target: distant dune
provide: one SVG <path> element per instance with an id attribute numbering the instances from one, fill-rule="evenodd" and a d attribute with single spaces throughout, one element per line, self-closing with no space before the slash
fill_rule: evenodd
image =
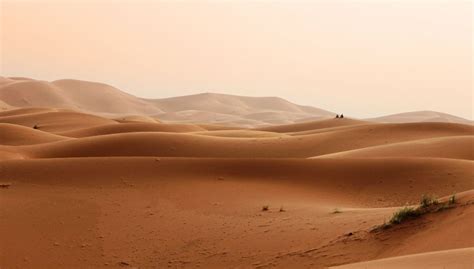
<path id="1" fill-rule="evenodd" d="M 0 111 L 14 108 L 37 107 L 64 108 L 116 118 L 128 119 L 132 121 L 145 121 L 150 122 L 157 121 L 206 124 L 213 124 L 251 128 L 275 125 L 290 125 L 277 128 L 293 128 L 301 132 L 312 121 L 318 121 L 335 117 L 335 113 L 319 108 L 298 105 L 277 97 L 252 97 L 213 93 L 207 93 L 159 99 L 148 99 L 135 97 L 107 84 L 70 79 L 66 79 L 50 82 L 18 77 L 14 78 L 0 77 Z M 444 113 L 431 111 L 419 111 L 385 116 L 365 120 L 365 122 L 399 123 L 420 122 L 444 122 L 468 124 L 473 124 L 473 122 L 465 119 Z M 337 124 L 356 124 L 345 119 Z"/>
<path id="2" fill-rule="evenodd" d="M 341 119 L 315 120 L 306 122 L 290 124 L 273 126 L 258 128 L 258 130 L 269 131 L 283 133 L 311 131 L 336 127 L 349 126 L 360 125 L 365 124 L 369 124 L 370 122 L 352 119 L 346 118 Z"/>
<path id="3" fill-rule="evenodd" d="M 385 116 L 376 118 L 368 119 L 368 120 L 377 122 L 388 123 L 398 123 L 419 122 L 446 122 L 466 124 L 473 124 L 474 122 L 460 117 L 455 116 L 445 113 L 433 111 L 416 111 L 414 112 L 409 112 L 390 115 Z"/>
<path id="4" fill-rule="evenodd" d="M 238 116 L 242 122 L 259 122 L 262 124 L 279 124 L 287 122 L 293 122 L 298 119 L 310 117 L 318 117 L 322 118 L 336 116 L 332 112 L 312 107 L 297 105 L 280 98 L 274 97 L 250 97 L 212 93 L 203 93 L 194 95 L 161 99 L 149 100 L 166 113 L 158 117 L 168 117 L 169 113 L 172 115 L 178 115 L 183 114 L 185 120 L 220 122 L 234 122 L 237 120 L 232 118 Z M 191 113 L 191 111 L 195 111 L 211 113 L 208 119 L 196 118 L 196 113 Z"/>
<path id="5" fill-rule="evenodd" d="M 5 82 L 5 78 L 3 78 L 4 83 L 0 83 L 0 100 L 9 105 L 17 107 L 43 107 L 66 108 L 96 113 L 127 114 L 152 114 L 161 113 L 158 108 L 138 98 L 123 92 L 111 86 L 105 84 L 99 83 L 75 80 L 60 80 L 52 82 L 33 80 L 18 79 Z"/>

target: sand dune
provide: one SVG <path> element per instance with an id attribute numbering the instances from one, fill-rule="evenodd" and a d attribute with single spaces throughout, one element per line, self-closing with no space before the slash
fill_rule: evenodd
<path id="1" fill-rule="evenodd" d="M 451 136 L 449 137 L 433 138 L 397 143 L 392 144 L 359 149 L 319 156 L 319 158 L 358 158 L 389 157 L 426 157 L 449 158 L 474 160 L 474 136 Z"/>
<path id="2" fill-rule="evenodd" d="M 417 111 L 413 112 L 408 112 L 390 115 L 370 119 L 368 120 L 377 122 L 386 123 L 398 123 L 419 122 L 445 122 L 465 124 L 473 124 L 473 121 L 458 117 L 445 113 L 433 111 Z"/>
<path id="3" fill-rule="evenodd" d="M 32 80 L 16 80 L 13 82 L 0 86 L 0 100 L 12 106 L 21 107 L 44 107 L 67 108 L 90 112 L 103 113 L 128 114 L 154 114 L 162 112 L 158 108 L 138 98 L 123 92 L 111 86 L 105 84 L 75 80 L 60 80 L 51 82 Z"/>
<path id="4" fill-rule="evenodd" d="M 149 116 L 133 115 L 129 115 L 124 117 L 116 118 L 115 120 L 122 123 L 122 122 L 125 123 L 142 122 L 147 123 L 160 123 L 161 121 L 155 118 Z"/>
<path id="5" fill-rule="evenodd" d="M 23 109 L 20 114 L 16 109 L 14 114 L 10 116 L 2 116 L 0 113 L 0 123 L 7 123 L 20 125 L 28 127 L 32 127 L 37 126 L 39 130 L 51 132 L 59 132 L 69 130 L 79 129 L 87 127 L 107 124 L 116 123 L 116 121 L 89 114 L 70 111 L 60 110 L 61 111 L 56 110 L 43 112 L 42 111 L 35 113 L 24 113 Z"/>
<path id="6" fill-rule="evenodd" d="M 299 123 L 285 125 L 281 125 L 259 128 L 257 130 L 276 132 L 283 133 L 301 132 L 306 131 L 312 131 L 322 129 L 338 127 L 345 126 L 352 126 L 356 125 L 369 124 L 369 122 L 351 119 L 347 118 L 341 119 L 331 119 L 314 121 Z"/>
<path id="7" fill-rule="evenodd" d="M 311 107 L 296 105 L 280 98 L 274 97 L 251 97 L 211 93 L 200 94 L 187 96 L 150 100 L 166 112 L 174 112 L 188 110 L 195 110 L 234 115 L 244 115 L 254 113 L 259 110 L 262 111 L 273 111 L 288 112 L 308 114 L 314 114 L 318 113 L 322 116 L 333 116 L 334 113 Z"/>
<path id="8" fill-rule="evenodd" d="M 255 264 L 287 269 L 290 264 L 320 268 L 334 264 L 334 260 L 353 262 L 376 258 L 372 239 L 362 240 L 373 245 L 360 247 L 357 240 L 348 244 L 350 249 L 330 242 L 341 240 L 349 232 L 368 229 L 383 222 L 395 209 L 381 207 L 417 202 L 419 196 L 427 191 L 440 195 L 470 189 L 473 167 L 470 161 L 440 159 L 342 160 L 288 160 L 145 158 L 99 158 L 20 160 L 0 162 L 0 174 L 14 184 L 7 190 L 2 190 L 0 214 L 8 216 L 0 225 L 3 241 L 0 259 L 5 266 L 20 264 L 30 267 L 75 267 L 79 265 L 93 267 L 118 266 L 122 261 L 137 267 L 196 267 L 214 268 L 223 266 L 246 267 Z M 442 215 L 447 225 L 452 216 L 458 216 L 455 224 L 463 218 L 459 211 L 447 211 Z M 442 241 L 448 247 L 458 244 L 459 235 Z M 261 206 L 270 204 L 270 212 L 261 212 Z M 332 214 L 333 207 L 340 207 L 343 213 Z M 400 232 L 391 239 L 401 242 Z M 335 258 L 334 245 L 342 256 Z M 381 250 L 390 251 L 391 244 Z M 14 229 L 20 233 L 6 233 Z M 286 211 L 278 212 L 281 205 Z M 472 205 L 464 208 L 472 211 Z M 464 243 L 469 241 L 464 235 Z M 130 243 L 135 251 L 130 251 Z"/>
<path id="9" fill-rule="evenodd" d="M 102 135 L 124 133 L 149 132 L 169 132 L 178 133 L 195 132 L 204 131 L 205 129 L 200 127 L 196 125 L 184 124 L 170 124 L 148 123 L 136 123 L 107 124 L 94 127 L 87 128 L 70 131 L 61 133 L 62 135 L 70 137 L 86 137 Z"/>
<path id="10" fill-rule="evenodd" d="M 292 126 L 267 127 L 277 132 L 289 132 L 284 130 L 293 129 L 297 131 L 311 130 L 342 125 L 361 124 L 367 121 L 360 122 L 345 120 L 336 124 L 332 122 L 318 122 L 324 119 L 333 118 L 336 114 L 323 109 L 307 106 L 298 105 L 277 97 L 252 97 L 213 93 L 207 93 L 159 99 L 148 99 L 135 97 L 107 84 L 70 79 L 66 79 L 50 82 L 24 78 L 10 78 L 0 77 L 0 110 L 10 109 L 16 107 L 41 107 L 64 108 L 103 115 L 113 118 L 119 116 L 131 117 L 136 119 L 151 121 L 157 117 L 161 120 L 166 121 L 192 123 L 206 123 L 238 126 L 248 128 L 287 124 Z M 472 121 L 444 113 L 432 111 L 416 111 L 391 115 L 368 119 L 367 122 L 392 123 L 431 122 L 444 122 L 466 124 L 472 125 Z M 309 121 L 318 121 L 314 129 Z"/>
<path id="11" fill-rule="evenodd" d="M 332 117 L 336 114 L 317 108 L 297 105 L 280 98 L 274 97 L 251 97 L 212 93 L 205 93 L 194 95 L 160 99 L 148 100 L 162 109 L 165 113 L 157 115 L 160 118 L 168 120 L 207 123 L 215 123 L 241 126 L 246 127 L 274 124 L 291 123 L 303 118 L 314 117 L 323 118 Z"/>
<path id="12" fill-rule="evenodd" d="M 57 112 L 61 110 L 57 109 L 49 108 L 38 107 L 35 107 L 31 108 L 21 108 L 8 110 L 6 111 L 0 112 L 0 117 L 15 116 L 23 115 L 28 114 L 40 113 L 49 112 Z"/>
<path id="13" fill-rule="evenodd" d="M 66 109 L 29 107 L 0 112 L 0 262 L 1 268 L 317 268 L 345 265 L 349 268 L 412 267 L 429 266 L 435 261 L 455 266 L 473 265 L 467 257 L 472 254 L 473 243 L 474 198 L 473 125 L 434 122 L 400 123 L 379 123 L 348 119 L 330 119 L 253 129 L 230 126 L 233 121 L 267 122 L 275 112 L 251 112 L 261 105 L 266 109 L 284 106 L 289 116 L 307 111 L 270 98 L 261 104 L 253 99 L 234 103 L 238 98 L 209 95 L 200 98 L 216 102 L 197 104 L 197 110 L 208 106 L 219 112 L 193 110 L 204 120 L 210 115 L 223 115 L 219 124 L 171 123 L 150 115 L 130 114 L 110 118 Z M 416 205 L 424 193 L 440 197 L 439 202 L 444 203 L 456 192 L 455 202 L 445 209 L 423 215 L 387 229 L 373 229 L 386 221 L 405 204 Z M 225 113 L 233 106 L 244 108 L 239 115 L 226 122 Z M 184 103 L 171 100 L 164 107 L 175 107 L 182 120 L 189 111 L 178 111 Z M 278 121 L 295 120 L 283 115 Z"/>
<path id="14" fill-rule="evenodd" d="M 466 248 L 450 250 L 430 252 L 426 253 L 403 256 L 399 257 L 382 259 L 378 260 L 347 265 L 334 267 L 330 267 L 336 269 L 375 269 L 379 268 L 394 269 L 402 268 L 411 269 L 441 269 L 448 268 L 467 269 L 472 268 L 474 253 L 474 248 Z"/>
<path id="15" fill-rule="evenodd" d="M 216 131 L 194 132 L 194 134 L 206 135 L 208 136 L 225 137 L 246 138 L 254 138 L 275 137 L 282 137 L 287 136 L 286 134 L 282 134 L 278 133 L 261 131 L 253 130 L 216 130 Z"/>
<path id="16" fill-rule="evenodd" d="M 224 137 L 179 133 L 152 132 L 124 133 L 88 137 L 74 140 L 51 143 L 46 146 L 39 146 L 19 147 L 26 156 L 32 156 L 38 158 L 51 158 L 101 156 L 151 156 L 174 157 L 226 157 L 249 158 L 305 158 L 351 150 L 407 141 L 439 137 L 471 135 L 474 127 L 466 125 L 438 123 L 408 124 L 363 125 L 353 129 L 328 132 L 299 136 L 281 136 L 260 138 Z M 123 130 L 128 127 L 120 125 L 116 127 L 99 127 L 99 132 L 106 133 L 115 130 Z"/>
<path id="17" fill-rule="evenodd" d="M 251 127 L 272 124 L 292 123 L 305 118 L 321 118 L 332 117 L 336 114 L 318 108 L 297 105 L 277 97 L 249 97 L 210 93 L 160 99 L 146 99 L 135 97 L 109 85 L 101 83 L 69 79 L 58 80 L 52 82 L 23 78 L 8 78 L 0 77 L 0 109 L 9 109 L 13 107 L 42 107 L 65 108 L 104 115 L 108 117 L 124 116 L 129 117 L 143 117 L 154 116 L 166 121 L 197 123 L 216 123 L 228 125 L 237 125 L 245 127 Z"/>
<path id="18" fill-rule="evenodd" d="M 467 248 L 471 248 L 473 244 L 473 239 L 464 235 L 472 233 L 474 210 L 473 204 L 474 194 L 472 190 L 458 194 L 458 201 L 448 209 L 435 211 L 406 221 L 401 224 L 385 229 L 374 229 L 376 226 L 353 230 L 323 246 L 295 251 L 287 255 L 279 256 L 278 261 L 279 267 L 289 266 L 295 262 L 294 256 L 302 256 L 307 261 L 316 260 L 330 266 L 349 264 L 347 268 L 384 268 L 385 262 L 390 266 L 405 265 L 409 268 L 432 264 L 421 257 L 417 258 L 416 254 L 429 254 L 434 252 Z M 456 263 L 462 265 L 468 264 L 472 266 L 472 260 L 465 260 L 466 256 L 464 254 Z M 372 262 L 354 263 L 358 261 L 366 261 L 375 260 L 373 265 L 382 267 L 370 267 Z M 265 264 L 269 264 L 276 259 L 269 259 Z M 444 197 L 441 201 L 446 201 L 448 197 Z M 389 257 L 397 257 L 393 259 L 383 259 Z M 384 209 L 374 209 L 379 212 Z M 397 268 L 406 268 L 402 266 Z"/>
<path id="19" fill-rule="evenodd" d="M 1 163 L 3 175 L 8 178 L 34 183 L 50 182 L 63 183 L 60 173 L 71 172 L 75 176 L 67 176 L 73 181 L 80 180 L 93 184 L 95 179 L 100 179 L 105 183 L 115 183 L 122 178 L 146 181 L 168 176 L 191 179 L 201 177 L 216 180 L 220 177 L 229 180 L 233 178 L 246 181 L 255 181 L 264 183 L 293 184 L 298 188 L 311 189 L 329 200 L 331 204 L 336 202 L 354 207 L 373 207 L 392 206 L 409 203 L 417 203 L 421 195 L 427 192 L 442 196 L 471 189 L 474 165 L 471 161 L 429 158 L 346 159 L 342 160 L 330 159 L 271 159 L 199 158 L 160 158 L 138 157 L 95 158 L 77 158 L 11 161 Z M 50 166 L 54 169 L 44 169 L 43 174 L 35 178 L 28 178 L 29 170 Z M 449 177 L 449 185 L 445 182 Z M 345 169 L 341 170 L 342 165 Z"/>
<path id="20" fill-rule="evenodd" d="M 46 143 L 56 141 L 60 141 L 68 138 L 61 136 L 26 127 L 12 124 L 0 123 L 0 145 L 28 145 Z"/>
<path id="21" fill-rule="evenodd" d="M 0 100 L 0 111 L 5 110 L 13 109 L 13 107 L 4 102 Z"/>

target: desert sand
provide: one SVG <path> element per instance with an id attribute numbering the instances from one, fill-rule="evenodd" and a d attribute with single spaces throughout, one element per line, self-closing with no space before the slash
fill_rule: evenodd
<path id="1" fill-rule="evenodd" d="M 113 86 L 102 83 L 71 79 L 65 79 L 53 81 L 46 81 L 20 77 L 0 77 L 0 112 L 16 108 L 31 109 L 63 109 L 83 112 L 123 121 L 183 123 L 213 125 L 218 125 L 223 127 L 268 128 L 278 131 L 288 129 L 289 125 L 295 130 L 310 130 L 331 127 L 335 122 L 322 120 L 335 117 L 337 113 L 319 108 L 295 104 L 284 99 L 276 97 L 253 97 L 214 93 L 207 93 L 158 99 L 139 98 Z M 361 124 L 365 122 L 386 123 L 444 122 L 473 125 L 471 120 L 440 112 L 432 111 L 413 111 L 363 120 L 347 120 L 343 123 L 338 122 L 337 126 L 346 125 Z"/>
<path id="2" fill-rule="evenodd" d="M 474 126 L 466 122 L 439 121 L 381 122 L 377 120 L 335 119 L 333 112 L 295 105 L 278 98 L 255 98 L 210 94 L 176 98 L 146 100 L 123 94 L 107 85 L 69 80 L 44 82 L 20 78 L 1 78 L 0 83 L 0 99 L 5 108 L 0 115 L 0 268 L 339 268 L 469 268 L 473 266 L 474 228 Z M 420 216 L 383 228 L 394 212 L 407 205 L 417 206 L 423 194 L 439 197 L 439 206 Z M 213 121 L 215 115 L 224 115 L 222 120 Z M 40 91 L 32 94 L 31 84 Z M 278 124 L 270 125 L 272 117 Z M 454 193 L 455 201 L 449 202 Z"/>

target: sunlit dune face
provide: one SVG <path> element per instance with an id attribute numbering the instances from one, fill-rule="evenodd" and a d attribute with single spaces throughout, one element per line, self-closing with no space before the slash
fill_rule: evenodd
<path id="1" fill-rule="evenodd" d="M 256 96 L 280 96 L 298 103 L 311 105 L 357 117 L 369 117 L 414 110 L 432 110 L 445 112 L 472 119 L 472 3 L 457 1 L 436 2 L 432 1 L 310 1 L 304 2 L 284 1 L 259 2 L 241 1 L 216 2 L 198 1 L 173 2 L 169 1 L 102 1 L 8 1 L 1 2 L 1 76 L 23 76 L 49 80 L 72 78 L 105 82 L 141 97 L 165 97 L 209 91 Z"/>

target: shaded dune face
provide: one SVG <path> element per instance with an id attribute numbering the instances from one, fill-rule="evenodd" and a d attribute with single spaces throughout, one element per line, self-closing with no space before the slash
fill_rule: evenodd
<path id="1" fill-rule="evenodd" d="M 26 107 L 0 111 L 0 268 L 246 268 L 325 268 L 333 266 L 388 268 L 414 268 L 435 263 L 464 266 L 472 264 L 474 201 L 472 180 L 474 176 L 473 150 L 474 126 L 467 124 L 439 122 L 383 123 L 350 119 L 326 119 L 256 128 L 249 128 L 205 123 L 170 123 L 154 116 L 105 116 L 67 108 Z M 440 205 L 450 205 L 385 229 L 373 229 L 390 220 L 392 214 L 405 205 L 417 206 L 423 193 L 438 196 Z M 220 102 L 214 103 L 215 112 L 233 100 L 210 95 Z M 259 106 L 254 99 L 242 99 L 238 106 Z M 167 100 L 163 111 L 171 111 L 177 100 Z M 60 82 L 56 87 L 67 87 L 69 82 Z M 273 99 L 263 104 L 273 109 Z M 264 117 L 268 114 L 254 115 L 250 118 Z M 0 85 L 14 85 L 14 80 Z M 455 203 L 449 202 L 455 192 Z M 300 109 L 289 105 L 289 110 Z"/>

